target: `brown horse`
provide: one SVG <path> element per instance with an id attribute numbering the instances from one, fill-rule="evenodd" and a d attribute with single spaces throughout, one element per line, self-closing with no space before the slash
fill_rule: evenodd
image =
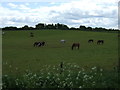
<path id="1" fill-rule="evenodd" d="M 72 46 L 72 51 L 75 46 L 76 49 L 76 46 L 78 50 L 80 45 L 79 43 L 73 43 Z"/>

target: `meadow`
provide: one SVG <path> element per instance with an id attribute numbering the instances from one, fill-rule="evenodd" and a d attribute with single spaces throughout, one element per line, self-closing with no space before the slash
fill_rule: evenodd
<path id="1" fill-rule="evenodd" d="M 35 31 L 5 31 L 5 33 L 2 38 L 2 55 L 3 75 L 18 75 L 23 74 L 26 70 L 30 70 L 33 72 L 38 72 L 46 65 L 52 65 L 50 66 L 58 65 L 59 67 L 60 62 L 77 64 L 78 65 L 81 67 L 88 69 L 95 66 L 103 68 L 107 70 L 112 70 L 117 66 L 118 62 L 118 40 L 117 33 L 99 32 L 92 32 L 80 31 L 68 30 L 70 31 L 64 30 L 37 30 Z M 33 47 L 33 43 L 36 41 L 45 41 L 46 43 L 44 47 Z M 78 51 L 77 49 L 71 50 L 71 44 L 75 42 L 79 42 L 80 44 L 80 48 Z M 98 45 L 96 44 L 97 40 L 104 40 L 104 44 L 102 45 Z M 66 43 L 60 43 L 61 38 L 66 40 Z M 94 43 L 88 43 L 89 38 L 94 40 Z M 34 37 L 30 37 L 30 32 L 32 32 L 34 33 Z"/>

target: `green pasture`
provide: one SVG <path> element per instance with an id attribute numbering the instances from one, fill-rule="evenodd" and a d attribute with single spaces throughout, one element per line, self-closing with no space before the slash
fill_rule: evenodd
<path id="1" fill-rule="evenodd" d="M 62 62 L 69 63 L 74 63 L 81 66 L 82 67 L 87 68 L 95 66 L 101 67 L 107 70 L 111 70 L 115 67 L 117 66 L 118 62 L 118 35 L 117 33 L 101 32 L 78 31 L 56 30 L 38 30 L 34 31 L 5 31 L 5 33 L 2 38 L 2 56 L 3 74 L 6 74 L 19 75 L 25 72 L 25 70 L 30 70 L 34 72 L 38 72 L 44 65 L 59 65 L 61 61 Z M 46 43 L 47 44 L 43 47 L 33 47 L 33 43 L 36 41 L 45 41 Z M 71 50 L 71 44 L 75 42 L 79 42 L 80 44 L 80 48 L 78 51 L 77 49 Z M 96 44 L 97 40 L 104 40 L 104 44 L 102 45 L 98 45 Z M 66 40 L 66 43 L 62 44 L 63 43 L 60 43 L 61 38 Z M 94 40 L 94 43 L 88 43 L 89 38 Z M 30 37 L 30 32 L 32 32 L 34 33 L 34 37 Z"/>

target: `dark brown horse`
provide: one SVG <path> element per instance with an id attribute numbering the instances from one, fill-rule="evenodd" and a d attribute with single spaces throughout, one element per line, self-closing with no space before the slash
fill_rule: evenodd
<path id="1" fill-rule="evenodd" d="M 73 43 L 72 46 L 72 51 L 75 46 L 76 49 L 76 46 L 78 50 L 80 45 L 79 43 Z"/>
<path id="2" fill-rule="evenodd" d="M 88 43 L 92 43 L 91 42 L 93 43 L 94 40 L 92 39 L 88 40 Z"/>
<path id="3" fill-rule="evenodd" d="M 34 37 L 33 33 L 31 31 L 30 36 L 30 37 Z"/>
<path id="4" fill-rule="evenodd" d="M 97 43 L 98 45 L 103 44 L 104 44 L 104 40 L 98 40 Z"/>

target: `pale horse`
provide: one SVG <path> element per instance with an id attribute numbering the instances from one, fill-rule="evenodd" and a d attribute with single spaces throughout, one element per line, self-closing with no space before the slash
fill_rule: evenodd
<path id="1" fill-rule="evenodd" d="M 67 41 L 63 39 L 59 41 L 62 43 L 65 43 Z"/>

